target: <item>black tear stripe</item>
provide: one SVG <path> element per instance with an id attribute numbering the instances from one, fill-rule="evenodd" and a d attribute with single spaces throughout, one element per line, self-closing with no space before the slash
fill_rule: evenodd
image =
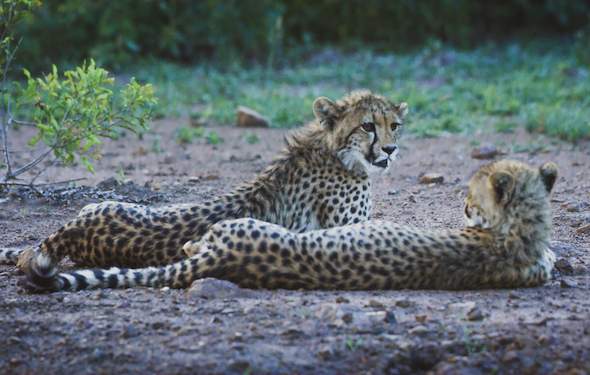
<path id="1" fill-rule="evenodd" d="M 374 153 L 373 148 L 375 144 L 376 144 L 378 140 L 378 136 L 376 130 L 374 133 L 373 131 L 374 137 L 374 139 L 370 146 L 369 153 L 370 160 L 369 158 L 369 160 L 371 163 L 375 161 L 376 160 L 376 156 Z"/>

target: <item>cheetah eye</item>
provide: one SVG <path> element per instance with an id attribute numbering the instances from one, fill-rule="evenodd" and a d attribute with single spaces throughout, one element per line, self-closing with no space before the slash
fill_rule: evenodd
<path id="1" fill-rule="evenodd" d="M 374 132 L 375 130 L 375 124 L 371 122 L 369 122 L 361 124 L 361 128 L 366 132 Z"/>
<path id="2" fill-rule="evenodd" d="M 391 124 L 391 130 L 394 131 L 400 126 L 402 125 L 402 124 L 398 122 L 395 122 Z"/>

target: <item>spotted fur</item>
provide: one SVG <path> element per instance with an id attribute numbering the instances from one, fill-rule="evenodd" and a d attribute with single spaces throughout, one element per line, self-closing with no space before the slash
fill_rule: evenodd
<path id="1" fill-rule="evenodd" d="M 467 225 L 464 229 L 438 231 L 418 229 L 383 221 L 373 221 L 302 233 L 295 233 L 275 224 L 247 218 L 225 221 L 213 225 L 200 241 L 192 245 L 198 250 L 191 258 L 160 268 L 129 269 L 117 268 L 87 270 L 48 275 L 42 272 L 28 276 L 28 287 L 34 290 L 77 290 L 93 288 L 123 288 L 139 286 L 185 288 L 198 278 L 214 277 L 232 281 L 244 287 L 260 288 L 317 289 L 468 289 L 530 287 L 539 285 L 549 279 L 556 257 L 548 247 L 551 228 L 551 216 L 549 198 L 557 173 L 556 164 L 548 163 L 536 169 L 516 161 L 499 161 L 480 169 L 471 180 L 465 210 Z"/>
<path id="2" fill-rule="evenodd" d="M 395 156 L 402 121 L 407 111 L 406 103 L 395 105 L 384 98 L 365 91 L 353 93 L 337 102 L 321 97 L 314 102 L 315 120 L 286 138 L 286 149 L 272 164 L 252 181 L 237 188 L 231 193 L 201 204 L 184 204 L 156 208 L 117 202 L 106 202 L 85 206 L 76 218 L 43 241 L 37 249 L 30 249 L 19 256 L 19 266 L 29 274 L 34 253 L 39 253 L 50 270 L 66 255 L 78 265 L 139 267 L 163 265 L 178 261 L 193 254 L 194 245 L 213 224 L 222 220 L 250 217 L 278 224 L 295 232 L 299 232 L 365 221 L 369 218 L 371 208 L 369 172 L 373 169 L 386 170 Z M 17 251 L 0 251 L 0 260 L 15 262 Z M 362 129 L 362 125 L 372 121 L 375 129 L 371 132 Z"/>

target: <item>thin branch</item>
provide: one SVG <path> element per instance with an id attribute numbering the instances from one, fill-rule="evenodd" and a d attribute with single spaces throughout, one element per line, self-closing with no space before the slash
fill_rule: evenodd
<path id="1" fill-rule="evenodd" d="M 12 178 L 13 178 L 29 170 L 34 167 L 38 164 L 44 159 L 52 152 L 53 152 L 53 148 L 48 149 L 48 150 L 41 154 L 35 159 L 24 166 L 20 168 L 15 171 L 9 176 L 7 177 Z"/>
<path id="2" fill-rule="evenodd" d="M 43 174 L 49 168 L 54 165 L 57 160 L 57 157 L 54 157 L 49 163 L 49 165 L 47 165 L 43 168 L 39 170 L 39 172 L 35 175 L 33 177 L 30 181 L 30 184 L 34 186 L 35 182 L 39 176 Z"/>
<path id="3" fill-rule="evenodd" d="M 36 190 L 35 187 L 45 186 L 58 185 L 74 182 L 85 180 L 87 178 L 81 177 L 83 178 L 77 178 L 64 180 L 55 182 L 51 182 L 39 184 L 24 183 L 18 182 L 6 181 L 0 182 L 0 186 L 22 186 L 29 187 Z"/>
<path id="4" fill-rule="evenodd" d="M 11 175 L 12 177 L 12 168 L 10 159 L 10 155 L 8 147 L 7 128 L 7 122 L 8 120 L 7 111 L 5 111 L 2 119 L 2 123 L 0 131 L 1 131 L 2 135 L 3 143 L 3 147 L 4 157 L 7 168 L 6 175 L 5 179 L 8 179 Z"/>
<path id="5" fill-rule="evenodd" d="M 81 177 L 81 178 L 68 179 L 55 182 L 51 182 L 39 184 L 34 185 L 36 186 L 47 186 L 56 185 L 74 182 L 85 180 L 87 179 L 85 177 Z"/>
<path id="6" fill-rule="evenodd" d="M 37 126 L 36 123 L 24 121 L 20 120 L 12 119 L 12 122 L 18 125 L 27 126 L 35 127 Z"/>

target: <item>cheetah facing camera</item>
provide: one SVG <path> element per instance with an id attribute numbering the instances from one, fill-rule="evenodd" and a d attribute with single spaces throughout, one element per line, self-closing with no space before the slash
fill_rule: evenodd
<path id="1" fill-rule="evenodd" d="M 299 131 L 287 137 L 285 150 L 271 165 L 252 181 L 237 188 L 231 193 L 205 203 L 177 205 L 154 208 L 131 204 L 112 202 L 88 205 L 81 210 L 78 216 L 42 242 L 37 249 L 21 250 L 0 249 L 0 261 L 17 262 L 26 273 L 31 273 L 32 262 L 39 254 L 44 260 L 44 266 L 53 268 L 66 255 L 79 266 L 100 266 L 144 267 L 169 264 L 191 256 L 194 245 L 212 224 L 222 220 L 250 217 L 278 224 L 295 232 L 299 232 L 365 221 L 369 218 L 371 208 L 369 172 L 386 171 L 397 154 L 397 142 L 402 130 L 403 119 L 408 110 L 406 103 L 394 104 L 384 98 L 365 91 L 351 93 L 336 103 L 322 96 L 313 103 L 315 119 Z"/>
<path id="2" fill-rule="evenodd" d="M 471 179 L 465 206 L 466 228 L 454 230 L 422 230 L 383 221 L 374 221 L 297 234 L 277 225 L 248 218 L 225 221 L 213 225 L 198 243 L 193 243 L 195 256 L 162 268 L 126 269 L 117 268 L 86 270 L 55 274 L 45 272 L 43 255 L 38 261 L 40 268 L 30 275 L 27 284 L 33 291 L 77 290 L 95 288 L 124 288 L 138 286 L 184 288 L 198 278 L 215 277 L 232 281 L 244 287 L 260 288 L 317 289 L 468 289 L 530 287 L 539 285 L 549 279 L 555 257 L 548 247 L 551 228 L 549 195 L 557 176 L 557 166 L 551 162 L 535 169 L 520 162 L 505 160 L 482 167 Z"/>

